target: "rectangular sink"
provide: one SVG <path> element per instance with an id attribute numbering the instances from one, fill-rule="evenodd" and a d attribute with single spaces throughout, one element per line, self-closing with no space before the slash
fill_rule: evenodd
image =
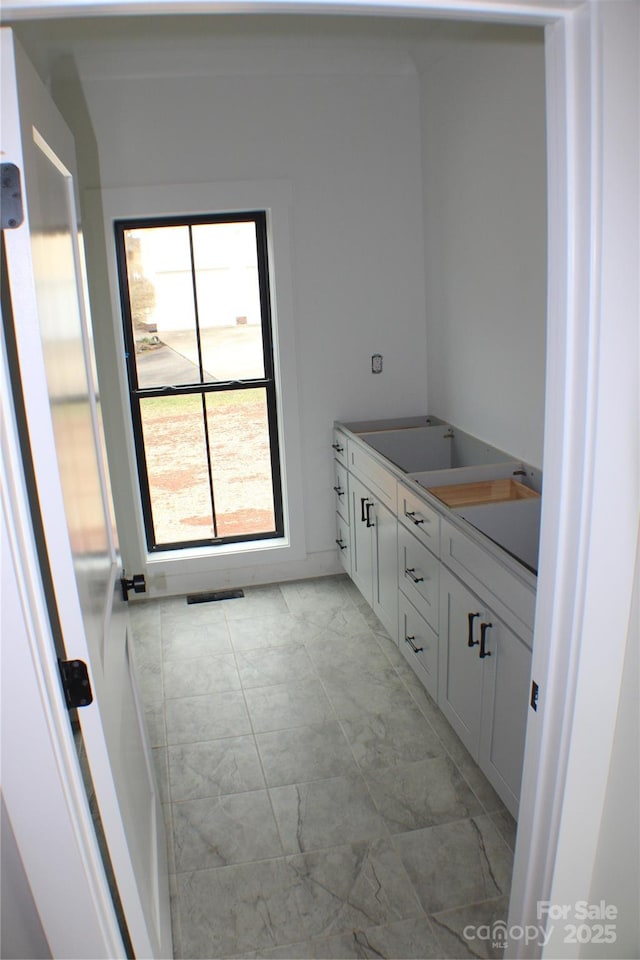
<path id="1" fill-rule="evenodd" d="M 488 537 L 533 572 L 537 574 L 541 508 L 541 499 L 538 497 L 463 507 L 455 510 L 455 514 L 465 520 Z"/>
<path id="2" fill-rule="evenodd" d="M 415 473 L 468 467 L 473 465 L 503 463 L 509 460 L 508 455 L 461 431 L 455 430 L 445 424 L 437 425 L 361 433 L 360 437 L 368 445 L 388 459 L 406 473 Z"/>

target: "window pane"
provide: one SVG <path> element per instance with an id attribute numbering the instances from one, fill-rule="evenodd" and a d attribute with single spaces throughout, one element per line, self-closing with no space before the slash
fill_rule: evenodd
<path id="1" fill-rule="evenodd" d="M 275 521 L 266 393 L 264 388 L 206 394 L 206 403 L 218 537 L 229 537 L 274 532 Z"/>
<path id="2" fill-rule="evenodd" d="M 192 232 L 201 343 L 205 381 L 223 381 L 265 377 L 264 366 L 255 222 L 250 221 L 193 225 Z"/>
<path id="3" fill-rule="evenodd" d="M 150 496 L 156 544 L 212 538 L 214 534 L 213 530 L 202 403 L 201 395 L 142 399 L 140 403 Z"/>
<path id="4" fill-rule="evenodd" d="M 189 229 L 186 225 L 126 230 L 124 235 L 127 266 L 127 276 L 135 351 L 135 359 L 139 388 L 143 388 L 201 382 L 196 332 L 194 299 L 189 238 Z"/>

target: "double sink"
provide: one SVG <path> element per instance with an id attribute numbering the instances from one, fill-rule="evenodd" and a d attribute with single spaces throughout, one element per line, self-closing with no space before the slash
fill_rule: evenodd
<path id="1" fill-rule="evenodd" d="M 410 479 L 444 504 L 454 513 L 497 544 L 531 571 L 537 574 L 540 521 L 542 473 L 534 468 L 435 417 L 413 417 L 396 420 L 344 423 L 346 427 L 368 446 L 382 455 Z"/>

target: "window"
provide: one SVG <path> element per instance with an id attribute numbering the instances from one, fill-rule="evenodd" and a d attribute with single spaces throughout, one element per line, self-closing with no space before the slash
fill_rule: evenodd
<path id="1" fill-rule="evenodd" d="M 115 230 L 131 411 L 141 496 L 148 547 L 150 551 L 283 537 L 283 524 L 265 216 L 264 211 L 247 213 L 116 221 Z"/>

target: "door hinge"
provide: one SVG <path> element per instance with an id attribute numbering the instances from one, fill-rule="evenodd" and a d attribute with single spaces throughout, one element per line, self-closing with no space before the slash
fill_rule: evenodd
<path id="1" fill-rule="evenodd" d="M 130 590 L 132 590 L 136 593 L 141 593 L 146 592 L 146 585 L 145 576 L 142 574 L 134 575 L 131 579 L 127 579 L 123 569 L 123 575 L 120 581 L 122 593 L 122 597 L 124 601 L 128 601 L 128 595 Z"/>
<path id="2" fill-rule="evenodd" d="M 536 712 L 538 707 L 539 693 L 539 685 L 534 681 L 532 681 L 531 689 L 530 704 L 531 708 Z"/>
<path id="3" fill-rule="evenodd" d="M 1 190 L 0 197 L 1 229 L 15 229 L 21 225 L 24 219 L 20 171 L 14 163 L 2 162 L 0 166 L 0 178 Z"/>
<path id="4" fill-rule="evenodd" d="M 86 706 L 92 703 L 93 699 L 87 664 L 80 660 L 72 660 L 64 661 L 59 659 L 58 664 L 66 703 L 68 710 Z"/>

